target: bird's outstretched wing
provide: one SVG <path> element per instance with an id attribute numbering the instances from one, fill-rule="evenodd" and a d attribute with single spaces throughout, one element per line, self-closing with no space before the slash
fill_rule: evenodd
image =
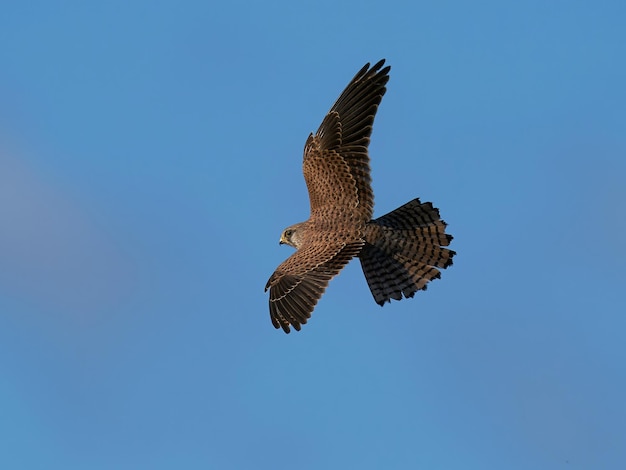
<path id="1" fill-rule="evenodd" d="M 290 333 L 290 326 L 299 331 L 309 318 L 315 306 L 327 287 L 328 283 L 361 249 L 363 242 L 358 242 L 347 245 L 339 243 L 311 243 L 300 249 L 281 264 L 272 275 L 266 285 L 265 290 L 270 289 L 270 317 L 275 328 L 282 328 L 286 333 Z"/>
<path id="2" fill-rule="evenodd" d="M 311 209 L 311 219 L 325 219 L 329 217 L 328 210 L 350 211 L 354 220 L 368 221 L 372 218 L 374 200 L 371 182 L 368 149 L 375 115 L 386 89 L 386 85 L 389 79 L 390 66 L 384 67 L 384 59 L 372 66 L 368 63 L 357 73 L 328 112 L 315 135 L 311 134 L 307 140 L 304 152 L 303 171 L 309 193 Z"/>

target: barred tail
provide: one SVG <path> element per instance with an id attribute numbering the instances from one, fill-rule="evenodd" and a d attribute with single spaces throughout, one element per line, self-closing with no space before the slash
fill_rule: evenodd
<path id="1" fill-rule="evenodd" d="M 444 269 L 451 265 L 455 252 L 444 247 L 448 246 L 453 237 L 445 233 L 446 223 L 440 219 L 439 211 L 429 202 L 421 203 L 419 199 L 415 199 L 383 216 L 368 223 L 365 235 L 366 242 L 359 256 L 366 279 L 376 302 L 381 306 L 392 299 L 401 300 L 403 296 L 407 298 L 413 297 L 418 290 L 425 290 L 429 280 L 440 278 L 439 268 Z"/>

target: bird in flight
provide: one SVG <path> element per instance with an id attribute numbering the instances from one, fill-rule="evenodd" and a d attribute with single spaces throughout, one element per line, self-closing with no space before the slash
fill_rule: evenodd
<path id="1" fill-rule="evenodd" d="M 281 233 L 280 244 L 286 244 L 298 250 L 278 266 L 264 288 L 270 291 L 269 307 L 272 324 L 289 334 L 291 327 L 299 331 L 307 321 L 329 282 L 354 257 L 358 257 L 374 300 L 381 306 L 393 299 L 411 298 L 419 290 L 425 290 L 429 281 L 440 277 L 439 268 L 444 269 L 451 265 L 455 252 L 447 248 L 453 237 L 445 233 L 446 223 L 440 218 L 439 211 L 429 202 L 423 203 L 415 199 L 379 218 L 372 220 L 374 200 L 371 184 L 368 149 L 375 115 L 386 89 L 390 68 L 383 59 L 370 68 L 369 62 L 353 78 L 326 115 L 316 133 L 309 135 L 304 148 L 303 171 L 310 199 L 310 216 L 308 220 L 288 227 Z"/>

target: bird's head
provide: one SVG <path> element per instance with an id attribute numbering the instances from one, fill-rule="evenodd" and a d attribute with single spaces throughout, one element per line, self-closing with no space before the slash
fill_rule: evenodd
<path id="1" fill-rule="evenodd" d="M 302 242 L 303 223 L 299 223 L 286 228 L 282 233 L 280 239 L 279 244 L 285 244 L 297 249 L 301 246 Z"/>

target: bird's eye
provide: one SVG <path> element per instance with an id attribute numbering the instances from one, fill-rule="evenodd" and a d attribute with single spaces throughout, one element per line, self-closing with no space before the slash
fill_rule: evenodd
<path id="1" fill-rule="evenodd" d="M 286 230 L 285 233 L 285 237 L 287 238 L 291 238 L 292 234 L 293 234 L 293 230 Z"/>

